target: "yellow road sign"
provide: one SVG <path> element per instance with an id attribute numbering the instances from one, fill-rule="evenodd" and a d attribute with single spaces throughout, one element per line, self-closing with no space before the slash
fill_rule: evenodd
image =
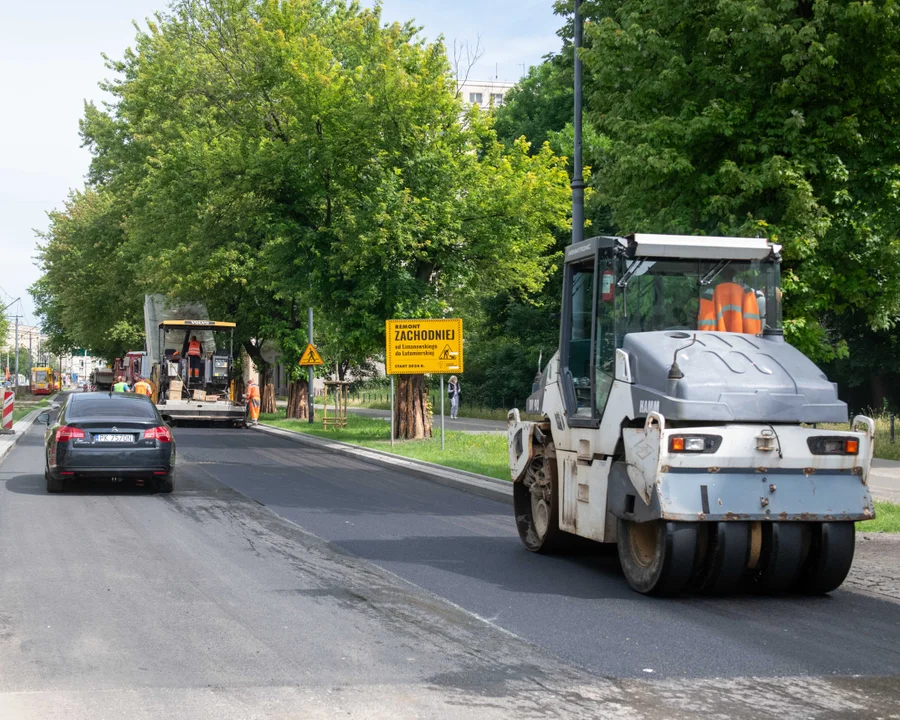
<path id="1" fill-rule="evenodd" d="M 310 343 L 301 355 L 298 365 L 303 366 L 316 366 L 323 365 L 323 361 L 321 357 L 314 346 Z"/>
<path id="2" fill-rule="evenodd" d="M 386 320 L 386 374 L 422 374 L 429 373 L 450 374 L 463 373 L 462 319 Z"/>

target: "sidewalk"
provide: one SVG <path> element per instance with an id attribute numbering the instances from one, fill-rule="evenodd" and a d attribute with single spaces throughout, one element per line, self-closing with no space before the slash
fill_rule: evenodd
<path id="1" fill-rule="evenodd" d="M 14 434 L 10 435 L 0 435 L 0 463 L 36 421 L 39 413 L 46 408 L 36 408 L 13 425 Z"/>
<path id="2" fill-rule="evenodd" d="M 473 433 L 506 434 L 507 430 L 507 423 L 503 421 L 489 420 L 461 417 L 452 421 L 448 415 L 444 415 L 445 430 Z M 350 406 L 347 411 L 363 416 L 381 419 L 390 421 L 390 410 L 385 410 L 357 407 Z M 432 419 L 435 428 L 440 428 L 440 416 L 437 412 Z M 284 409 L 287 405 L 286 401 L 276 401 L 276 406 Z M 315 407 L 317 411 L 322 409 L 322 405 L 316 403 Z"/>

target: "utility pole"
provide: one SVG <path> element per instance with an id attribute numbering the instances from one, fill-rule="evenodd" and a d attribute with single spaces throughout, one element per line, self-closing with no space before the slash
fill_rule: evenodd
<path id="1" fill-rule="evenodd" d="M 16 378 L 16 387 L 18 383 L 18 315 L 15 316 L 16 322 L 16 371 L 17 369 Z M 20 296 L 2 308 L 2 312 L 4 312 L 21 299 Z M 7 355 L 6 370 L 9 371 L 9 347 L 7 344 Z"/>
<path id="2" fill-rule="evenodd" d="M 29 333 L 29 376 L 28 380 L 29 384 L 29 392 L 33 394 L 33 374 L 33 327 Z"/>
<path id="3" fill-rule="evenodd" d="M 309 365 L 308 370 L 308 420 L 311 425 L 314 421 L 314 367 Z M 308 340 L 309 344 L 313 344 L 313 307 L 308 307 Z"/>
<path id="4" fill-rule="evenodd" d="M 574 154 L 573 178 L 571 183 L 572 197 L 572 244 L 578 243 L 583 240 L 584 225 L 584 188 L 582 150 L 582 64 L 579 51 L 582 45 L 582 29 L 581 0 L 574 0 Z"/>
<path id="5" fill-rule="evenodd" d="M 18 337 L 19 317 L 17 314 L 15 317 L 15 374 L 16 372 L 15 387 L 16 391 L 18 391 L 19 383 L 18 379 L 19 375 L 19 341 Z"/>

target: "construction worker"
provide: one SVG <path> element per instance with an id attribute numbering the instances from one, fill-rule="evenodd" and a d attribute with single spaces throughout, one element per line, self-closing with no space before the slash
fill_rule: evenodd
<path id="1" fill-rule="evenodd" d="M 112 392 L 120 392 L 124 393 L 129 391 L 129 388 L 126 382 L 124 377 L 120 375 L 121 376 L 117 376 L 116 381 L 112 388 Z"/>
<path id="2" fill-rule="evenodd" d="M 140 375 L 136 375 L 133 390 L 134 394 L 141 394 L 150 397 L 152 394 L 152 389 L 149 383 L 144 380 Z"/>
<path id="3" fill-rule="evenodd" d="M 722 274 L 723 281 L 718 284 L 710 296 L 709 292 L 699 300 L 698 330 L 706 330 L 754 334 L 760 333 L 762 329 L 760 311 L 755 291 L 747 288 L 735 281 L 735 272 L 730 268 L 726 268 Z"/>
<path id="4" fill-rule="evenodd" d="M 187 354 L 190 366 L 190 377 L 195 378 L 199 378 L 200 374 L 200 363 L 202 352 L 202 348 L 201 343 L 197 340 L 196 336 L 192 335 L 188 347 Z"/>
<path id="5" fill-rule="evenodd" d="M 246 396 L 248 401 L 248 409 L 250 417 L 250 425 L 257 425 L 261 407 L 261 399 L 259 386 L 257 382 L 251 379 L 248 384 Z"/>

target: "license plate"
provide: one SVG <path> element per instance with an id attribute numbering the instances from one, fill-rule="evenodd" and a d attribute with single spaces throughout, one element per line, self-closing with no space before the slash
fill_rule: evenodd
<path id="1" fill-rule="evenodd" d="M 133 442 L 133 436 L 126 434 L 100 434 L 96 436 L 98 442 L 123 443 Z"/>

